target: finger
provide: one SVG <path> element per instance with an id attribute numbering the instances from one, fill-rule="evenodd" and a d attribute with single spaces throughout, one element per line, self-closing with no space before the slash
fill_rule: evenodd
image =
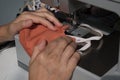
<path id="1" fill-rule="evenodd" d="M 42 14 L 38 13 L 32 12 L 27 13 L 29 12 L 24 12 L 22 16 L 18 17 L 20 18 L 16 20 L 16 23 L 20 21 L 26 19 L 24 20 L 30 19 L 34 22 L 32 23 L 36 23 L 41 24 L 47 27 L 52 30 L 56 30 L 56 29 L 50 21 L 46 19 L 44 15 L 41 13 Z"/>
<path id="2" fill-rule="evenodd" d="M 43 52 L 44 53 L 46 53 L 43 55 L 49 55 L 52 51 L 56 49 L 57 43 L 58 45 L 57 41 L 53 41 L 49 43 L 45 48 Z"/>
<path id="3" fill-rule="evenodd" d="M 42 7 L 43 8 L 41 8 L 35 11 L 41 12 L 44 11 L 49 11 L 47 9 Z"/>
<path id="4" fill-rule="evenodd" d="M 61 56 L 65 49 L 72 41 L 73 40 L 69 37 L 61 37 L 57 39 L 56 38 L 57 45 L 53 51 L 52 51 L 50 55 L 54 55 Z"/>
<path id="5" fill-rule="evenodd" d="M 65 30 L 69 29 L 70 26 L 68 25 L 64 25 L 63 29 Z"/>
<path id="6" fill-rule="evenodd" d="M 45 12 L 43 16 L 45 16 L 45 18 L 46 18 L 50 21 L 56 25 L 54 26 L 63 26 L 63 24 L 59 22 L 60 21 L 56 18 L 54 17 L 56 16 L 52 16 L 46 13 Z"/>
<path id="7" fill-rule="evenodd" d="M 50 22 L 46 19 L 41 17 L 41 24 L 52 30 L 57 30 L 57 28 Z"/>
<path id="8" fill-rule="evenodd" d="M 20 31 L 21 29 L 32 26 L 33 23 L 32 20 L 23 20 L 17 23 L 14 23 L 11 27 L 11 32 L 14 34 Z"/>
<path id="9" fill-rule="evenodd" d="M 69 59 L 73 56 L 77 46 L 74 42 L 73 42 L 69 44 L 64 51 L 62 55 L 62 57 L 61 61 L 65 63 L 65 62 L 68 63 Z"/>
<path id="10" fill-rule="evenodd" d="M 78 61 L 79 63 L 80 58 L 80 54 L 77 52 L 75 52 L 71 58 L 69 60 L 68 65 L 68 69 L 71 71 L 73 71 L 77 65 Z"/>
<path id="11" fill-rule="evenodd" d="M 62 24 L 55 17 L 47 14 L 47 16 L 46 16 L 46 13 L 44 14 L 43 13 L 37 13 L 37 12 L 24 12 L 14 21 L 14 23 L 17 23 L 20 22 L 21 20 L 28 20 L 28 19 L 31 19 L 33 21 L 33 23 L 38 23 L 38 24 L 41 24 L 48 27 L 48 28 L 52 30 L 56 30 L 52 23 L 51 23 L 53 21 L 53 23 L 58 24 L 57 26 L 61 26 Z M 52 18 L 51 18 L 52 17 Z M 56 25 L 55 26 L 56 26 Z"/>
<path id="12" fill-rule="evenodd" d="M 57 18 L 56 19 L 54 15 L 51 14 L 53 13 L 47 12 L 31 12 L 32 14 L 37 15 L 39 16 L 47 19 L 54 24 L 56 25 L 54 26 L 62 26 L 62 25 Z"/>
<path id="13" fill-rule="evenodd" d="M 43 13 L 44 12 L 49 14 L 53 16 L 55 15 L 53 14 L 45 8 L 41 8 L 41 9 L 34 11 L 36 12 Z"/>
<path id="14" fill-rule="evenodd" d="M 40 44 L 39 44 L 34 48 L 33 53 L 31 59 L 30 64 L 34 61 L 37 56 L 37 54 L 38 56 L 43 49 L 44 51 L 44 49 L 46 46 L 46 41 L 44 40 L 42 40 Z"/>

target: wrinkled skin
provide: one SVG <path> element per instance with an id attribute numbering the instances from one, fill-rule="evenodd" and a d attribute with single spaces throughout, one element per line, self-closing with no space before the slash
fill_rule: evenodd
<path id="1" fill-rule="evenodd" d="M 38 45 L 35 47 L 30 63 L 30 68 L 29 79 L 32 80 L 70 80 L 71 76 L 72 76 L 72 72 L 73 72 L 80 58 L 80 56 L 76 51 L 76 45 L 71 38 L 67 37 L 62 37 L 60 38 L 59 38 L 48 44 L 47 45 L 45 40 L 44 40 Z"/>
<path id="2" fill-rule="evenodd" d="M 76 51 L 76 44 L 70 39 L 72 38 L 65 37 L 61 37 L 48 44 L 47 44 L 45 40 L 44 40 L 34 48 L 34 51 L 30 61 L 29 78 L 29 80 L 70 80 L 71 75 L 72 77 L 72 72 L 73 72 L 76 66 L 78 61 L 79 61 L 80 56 Z M 0 26 L 0 43 L 4 43 L 2 42 L 13 40 L 16 33 L 18 33 L 21 29 L 30 27 L 34 24 L 41 24 L 47 27 L 52 30 L 56 30 L 56 27 L 53 26 L 56 26 L 61 27 L 62 25 L 54 16 L 54 15 L 45 9 L 41 9 L 33 12 L 24 12 L 14 20 L 11 22 L 7 24 L 3 25 Z"/>
<path id="3" fill-rule="evenodd" d="M 16 18 L 16 19 L 11 22 L 7 24 L 3 25 L 0 26 L 0 42 L 4 42 L 7 41 L 12 40 L 14 39 L 14 35 L 20 31 L 21 29 L 25 28 L 30 27 L 34 24 L 41 24 L 47 27 L 52 30 L 56 30 L 56 27 L 53 26 L 58 26 L 58 27 L 63 25 L 54 17 L 54 15 L 44 8 L 33 12 L 24 12 L 20 14 L 21 15 Z"/>

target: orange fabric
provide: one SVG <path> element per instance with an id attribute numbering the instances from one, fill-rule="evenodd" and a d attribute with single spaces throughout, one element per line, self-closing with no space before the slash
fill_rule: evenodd
<path id="1" fill-rule="evenodd" d="M 42 25 L 35 25 L 37 26 L 33 26 L 33 27 L 21 30 L 20 33 L 19 37 L 20 41 L 24 48 L 26 50 L 30 57 L 31 57 L 33 50 L 36 45 L 42 41 L 40 40 L 47 40 L 48 43 L 57 38 L 61 36 L 65 36 L 65 33 L 64 32 L 66 27 L 65 26 L 61 27 L 56 27 L 59 28 L 55 31 L 53 31 L 47 28 Z"/>

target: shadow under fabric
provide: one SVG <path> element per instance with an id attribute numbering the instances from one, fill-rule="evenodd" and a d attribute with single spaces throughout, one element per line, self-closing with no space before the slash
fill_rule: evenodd
<path id="1" fill-rule="evenodd" d="M 59 27 L 58 26 L 56 31 L 53 31 L 49 29 L 42 25 L 36 25 L 29 28 L 26 28 L 20 31 L 20 33 L 19 38 L 22 45 L 27 52 L 30 57 L 32 56 L 32 54 L 34 47 L 38 44 L 43 40 L 46 40 L 47 42 L 48 43 L 56 39 L 57 38 L 62 37 L 60 36 L 65 36 L 65 32 L 64 34 L 66 27 L 67 29 L 67 26 Z"/>

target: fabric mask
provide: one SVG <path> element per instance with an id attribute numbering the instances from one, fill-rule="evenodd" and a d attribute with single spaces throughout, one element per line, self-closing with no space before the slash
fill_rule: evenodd
<path id="1" fill-rule="evenodd" d="M 79 50 L 78 48 L 78 53 L 79 51 L 82 55 L 82 51 L 84 51 L 88 49 L 91 45 L 91 40 L 99 40 L 101 39 L 103 35 L 102 32 L 94 28 L 93 28 L 90 26 L 86 24 L 81 24 L 80 27 L 84 27 L 90 29 L 92 31 L 96 32 L 96 34 L 98 35 L 87 38 L 84 38 L 76 36 L 68 35 L 65 34 L 65 29 L 66 31 L 67 26 L 59 27 L 58 26 L 56 31 L 53 31 L 49 29 L 42 25 L 37 25 L 30 27 L 32 28 L 27 28 L 20 31 L 20 33 L 19 37 L 20 41 L 24 48 L 27 52 L 29 55 L 30 56 L 32 56 L 32 53 L 35 46 L 41 42 L 41 40 L 47 40 L 48 43 L 56 39 L 57 38 L 61 37 L 62 36 L 68 36 L 72 38 L 73 38 L 73 40 L 78 44 L 85 43 L 87 44 L 83 45 Z"/>

